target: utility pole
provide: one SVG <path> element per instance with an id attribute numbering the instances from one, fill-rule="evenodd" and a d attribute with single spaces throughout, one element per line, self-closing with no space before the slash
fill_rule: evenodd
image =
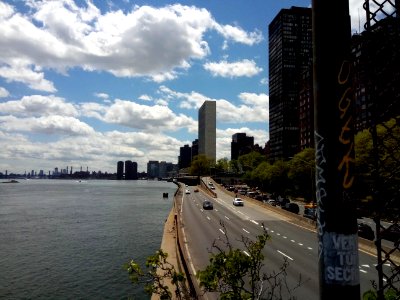
<path id="1" fill-rule="evenodd" d="M 320 300 L 341 299 L 360 299 L 360 288 L 356 207 L 352 192 L 354 177 L 355 154 L 354 149 L 354 102 L 353 75 L 351 53 L 351 27 L 348 0 L 337 0 L 333 1 L 319 0 L 312 0 L 313 18 L 313 57 L 315 125 L 316 183 L 318 243 L 318 252 L 320 287 Z"/>

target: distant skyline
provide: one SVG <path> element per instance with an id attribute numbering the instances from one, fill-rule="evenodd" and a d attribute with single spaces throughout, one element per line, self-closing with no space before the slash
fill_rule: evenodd
<path id="1" fill-rule="evenodd" d="M 72 166 L 76 169 L 89 167 L 90 171 L 116 172 L 118 161 L 132 160 L 138 163 L 138 172 L 146 171 L 148 161 L 153 160 L 177 163 L 180 148 L 198 138 L 197 127 L 198 110 L 205 100 L 217 101 L 217 159 L 230 157 L 230 145 L 233 134 L 241 132 L 254 137 L 254 142 L 262 146 L 268 141 L 268 25 L 281 9 L 293 6 L 312 7 L 309 0 L 276 1 L 266 0 L 237 0 L 228 2 L 204 0 L 175 2 L 163 0 L 155 1 L 52 0 L 46 1 L 0 0 L 0 172 L 20 173 L 43 170 L 47 172 Z M 364 0 L 350 0 L 353 33 L 362 29 L 365 18 L 362 6 Z"/>

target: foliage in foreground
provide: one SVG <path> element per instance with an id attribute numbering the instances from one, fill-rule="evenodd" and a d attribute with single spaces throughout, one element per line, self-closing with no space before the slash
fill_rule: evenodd
<path id="1" fill-rule="evenodd" d="M 399 299 L 400 295 L 399 291 L 394 290 L 394 289 L 391 288 L 387 290 L 384 295 L 384 300 L 394 300 Z M 363 295 L 362 300 L 378 300 L 378 293 L 374 290 L 368 290 L 370 291 L 366 291 Z"/>
<path id="2" fill-rule="evenodd" d="M 160 299 L 179 299 L 187 292 L 184 285 L 185 279 L 184 274 L 175 270 L 174 266 L 167 261 L 168 255 L 167 253 L 160 249 L 154 255 L 147 257 L 146 264 L 147 271 L 145 273 L 140 266 L 133 260 L 123 266 L 128 272 L 131 283 L 144 285 L 144 290 L 149 295 L 156 294 L 160 295 Z M 168 282 L 172 283 L 175 290 L 170 292 Z M 175 297 L 173 297 L 173 291 L 174 293 Z"/>
<path id="3" fill-rule="evenodd" d="M 263 273 L 264 261 L 264 256 L 262 252 L 266 244 L 270 238 L 265 229 L 263 233 L 254 241 L 242 236 L 240 241 L 244 246 L 245 251 L 233 247 L 227 235 L 225 235 L 225 240 L 220 239 L 213 242 L 211 251 L 216 249 L 216 253 L 211 253 L 210 263 L 204 270 L 200 270 L 197 274 L 201 286 L 205 292 L 218 292 L 221 300 L 228 299 L 294 299 L 292 292 L 302 284 L 301 276 L 295 287 L 290 288 L 286 282 L 288 263 L 286 259 L 278 272 L 273 272 L 270 274 Z M 223 223 L 220 224 L 224 227 Z"/>

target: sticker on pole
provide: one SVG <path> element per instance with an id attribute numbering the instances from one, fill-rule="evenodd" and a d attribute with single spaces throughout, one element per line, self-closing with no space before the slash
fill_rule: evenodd
<path id="1" fill-rule="evenodd" d="M 359 270 L 358 247 L 358 238 L 357 234 L 352 234 L 348 235 L 334 232 L 325 232 L 323 235 L 323 256 L 325 269 L 324 272 L 324 280 L 327 284 L 350 285 L 359 285 Z"/>

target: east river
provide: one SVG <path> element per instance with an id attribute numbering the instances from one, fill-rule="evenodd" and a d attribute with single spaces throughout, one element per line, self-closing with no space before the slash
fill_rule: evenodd
<path id="1" fill-rule="evenodd" d="M 177 188 L 173 182 L 140 180 L 134 181 L 96 180 L 18 180 L 20 183 L 0 183 L 0 299 L 150 299 L 140 287 L 133 286 L 123 265 L 133 259 L 144 265 L 146 258 L 160 248 L 165 221 L 172 207 L 173 196 Z M 168 193 L 169 198 L 163 198 L 163 193 Z"/>

